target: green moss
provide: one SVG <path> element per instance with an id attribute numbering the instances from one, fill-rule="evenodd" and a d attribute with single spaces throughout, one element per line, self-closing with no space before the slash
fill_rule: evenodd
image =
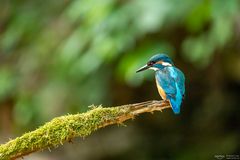
<path id="1" fill-rule="evenodd" d="M 120 107 L 104 108 L 100 107 L 96 107 L 88 112 L 79 114 L 63 116 L 55 118 L 51 121 L 40 127 L 34 131 L 25 134 L 0 146 L 0 159 L 10 159 L 14 157 L 23 155 L 38 150 L 44 149 L 48 147 L 56 147 L 60 144 L 75 137 L 85 137 L 89 135 L 103 125 L 103 123 L 107 121 L 111 121 L 115 119 L 120 115 L 124 114 L 128 112 L 128 108 Z"/>

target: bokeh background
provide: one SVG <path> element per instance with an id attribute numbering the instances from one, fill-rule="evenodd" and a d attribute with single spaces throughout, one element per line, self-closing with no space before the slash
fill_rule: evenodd
<path id="1" fill-rule="evenodd" d="M 24 159 L 63 160 L 67 159 L 96 160 L 147 160 L 170 159 L 217 159 L 216 155 L 240 155 L 240 11 L 240 0 L 188 0 L 184 1 L 174 0 L 61 0 L 44 1 L 40 0 L 1 0 L 0 7 L 0 142 L 3 143 L 26 132 L 34 129 L 57 116 L 87 111 L 90 104 L 101 104 L 105 106 L 114 106 L 156 99 L 160 99 L 155 86 L 154 74 L 151 70 L 140 74 L 135 74 L 136 69 L 146 63 L 149 58 L 156 53 L 167 53 L 175 63 L 186 74 L 186 95 L 180 115 L 174 115 L 170 109 L 161 113 L 145 114 L 125 123 L 128 127 L 118 126 L 113 126 L 101 129 L 85 139 L 75 138 L 72 144 L 66 144 L 49 152 L 48 150 L 32 154 Z"/>

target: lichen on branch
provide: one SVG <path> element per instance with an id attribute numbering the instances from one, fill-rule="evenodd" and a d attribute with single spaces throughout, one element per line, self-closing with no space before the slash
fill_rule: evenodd
<path id="1" fill-rule="evenodd" d="M 111 107 L 91 106 L 93 108 L 85 113 L 81 113 L 72 115 L 68 115 L 55 118 L 49 122 L 34 131 L 23 134 L 21 137 L 18 137 L 4 144 L 0 145 L 0 160 L 11 159 L 15 159 L 36 151 L 41 150 L 52 147 L 56 147 L 63 144 L 63 143 L 72 139 L 76 137 L 85 137 L 89 135 L 94 131 L 100 128 L 113 124 L 118 124 L 130 119 L 134 118 L 135 116 L 145 112 L 162 111 L 163 109 L 170 108 L 169 103 L 165 101 L 149 101 L 145 102 L 125 105 L 115 107 Z"/>

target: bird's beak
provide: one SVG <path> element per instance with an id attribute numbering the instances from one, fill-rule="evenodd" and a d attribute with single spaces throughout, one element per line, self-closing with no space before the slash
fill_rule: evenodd
<path id="1" fill-rule="evenodd" d="M 136 73 L 146 70 L 150 68 L 150 66 L 146 65 L 142 67 L 137 70 Z"/>

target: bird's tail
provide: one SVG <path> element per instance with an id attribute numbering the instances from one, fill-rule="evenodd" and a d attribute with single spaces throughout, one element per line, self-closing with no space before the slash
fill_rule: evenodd
<path id="1" fill-rule="evenodd" d="M 180 109 L 182 101 L 182 96 L 178 88 L 177 87 L 177 92 L 176 96 L 172 97 L 169 98 L 170 103 L 174 113 L 177 114 L 181 113 L 180 112 Z"/>
<path id="2" fill-rule="evenodd" d="M 181 113 L 180 112 L 180 110 L 181 102 L 180 102 L 175 99 L 171 98 L 170 100 L 170 104 L 174 113 L 177 114 Z"/>

